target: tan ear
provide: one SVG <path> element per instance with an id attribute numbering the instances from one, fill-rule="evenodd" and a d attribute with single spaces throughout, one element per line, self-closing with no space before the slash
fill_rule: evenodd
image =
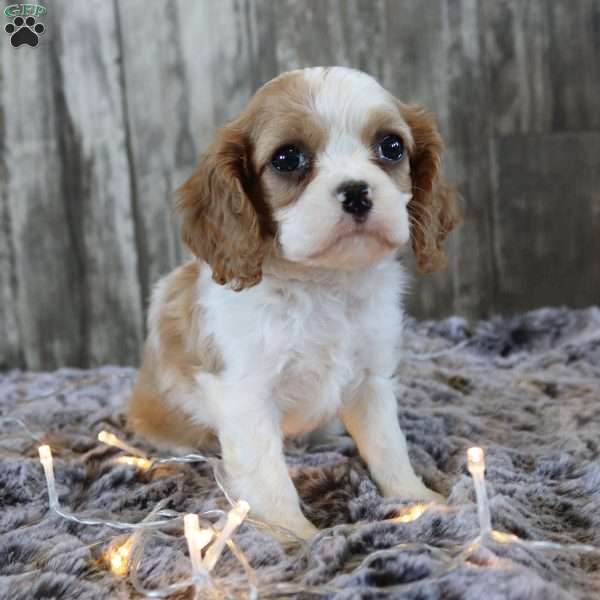
<path id="1" fill-rule="evenodd" d="M 182 238 L 192 251 L 210 265 L 214 280 L 220 284 L 229 284 L 237 291 L 257 284 L 261 280 L 263 263 L 270 220 L 266 206 L 262 199 L 251 164 L 249 143 L 242 131 L 232 125 L 221 131 L 211 146 L 203 155 L 195 172 L 179 190 L 176 207 L 182 218 Z"/>
<path id="2" fill-rule="evenodd" d="M 444 145 L 432 115 L 421 106 L 403 106 L 400 110 L 411 129 L 415 144 L 410 155 L 412 186 L 412 198 L 408 205 L 408 209 L 411 220 L 411 239 L 419 270 L 423 272 L 430 272 L 444 267 L 446 260 L 442 245 L 449 232 L 460 222 L 456 190 L 441 179 L 441 161 Z"/>

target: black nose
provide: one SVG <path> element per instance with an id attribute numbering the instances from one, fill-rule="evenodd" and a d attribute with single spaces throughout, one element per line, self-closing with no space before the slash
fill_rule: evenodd
<path id="1" fill-rule="evenodd" d="M 342 184 L 338 187 L 337 192 L 343 197 L 342 204 L 343 210 L 353 215 L 354 219 L 358 222 L 365 222 L 368 213 L 372 207 L 372 202 L 370 199 L 370 190 L 368 185 L 363 181 L 350 181 Z"/>

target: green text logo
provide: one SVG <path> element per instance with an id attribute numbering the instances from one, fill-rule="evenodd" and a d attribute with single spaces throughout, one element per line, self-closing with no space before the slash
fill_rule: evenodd
<path id="1" fill-rule="evenodd" d="M 4 11 L 4 15 L 8 17 L 25 16 L 31 16 L 38 17 L 43 16 L 48 13 L 46 7 L 40 5 L 34 4 L 14 4 L 6 7 Z"/>

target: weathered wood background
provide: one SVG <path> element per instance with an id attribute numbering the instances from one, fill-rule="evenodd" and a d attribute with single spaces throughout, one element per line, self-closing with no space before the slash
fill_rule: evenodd
<path id="1" fill-rule="evenodd" d="M 47 31 L 38 47 L 13 48 L 2 30 L 0 85 L 0 366 L 49 369 L 64 365 L 89 366 L 109 363 L 136 364 L 143 337 L 145 306 L 152 283 L 181 260 L 183 255 L 171 209 L 172 192 L 191 170 L 216 128 L 239 111 L 255 89 L 280 71 L 303 66 L 337 64 L 357 67 L 374 75 L 403 100 L 422 102 L 435 111 L 450 147 L 445 169 L 464 195 L 465 223 L 449 244 L 450 270 L 434 276 L 416 278 L 410 307 L 415 315 L 436 317 L 453 313 L 474 317 L 550 304 L 587 305 L 600 302 L 600 0 L 174 0 L 66 1 L 48 2 Z"/>

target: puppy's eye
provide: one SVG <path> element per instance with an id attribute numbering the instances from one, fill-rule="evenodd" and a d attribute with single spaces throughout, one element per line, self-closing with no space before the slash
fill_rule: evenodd
<path id="1" fill-rule="evenodd" d="M 281 172 L 288 173 L 301 169 L 306 166 L 307 160 L 303 152 L 297 147 L 293 145 L 285 145 L 278 149 L 274 154 L 271 161 L 272 164 L 275 169 Z"/>
<path id="2" fill-rule="evenodd" d="M 378 157 L 384 161 L 399 162 L 404 156 L 404 146 L 402 140 L 399 136 L 392 134 L 387 134 L 377 142 L 377 149 Z"/>

